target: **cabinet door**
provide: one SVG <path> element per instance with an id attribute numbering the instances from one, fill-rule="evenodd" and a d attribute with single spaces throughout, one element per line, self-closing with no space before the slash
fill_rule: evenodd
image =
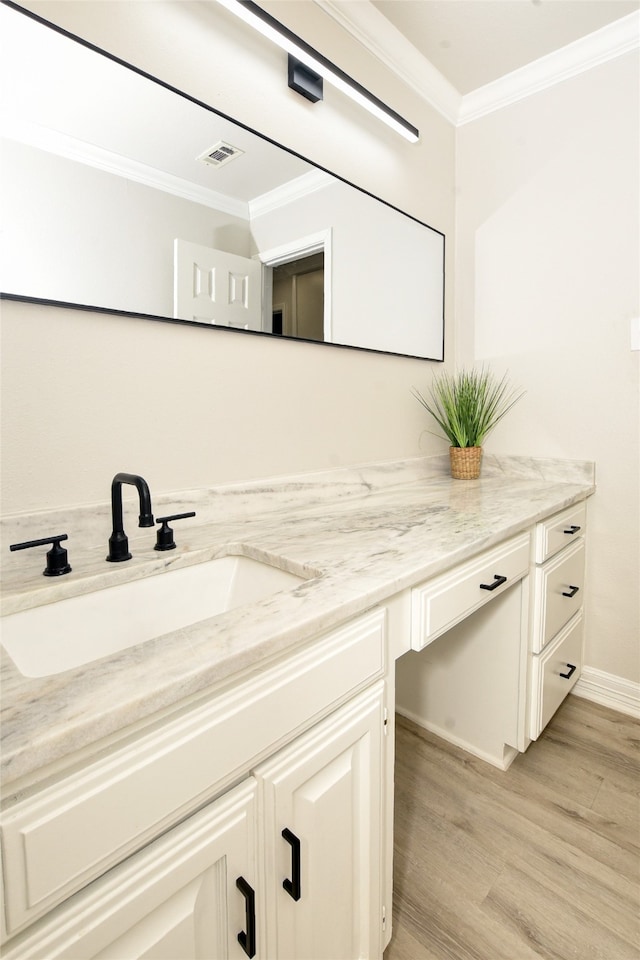
<path id="1" fill-rule="evenodd" d="M 255 818 L 256 784 L 252 778 L 167 833 L 64 904 L 32 934 L 27 934 L 4 946 L 3 960 L 116 960 L 240 960 L 248 955 L 238 939 L 238 934 L 254 934 L 246 925 L 256 922 L 247 907 L 251 894 L 236 887 L 240 876 L 256 890 Z"/>
<path id="2" fill-rule="evenodd" d="M 381 956 L 382 907 L 381 903 L 382 843 L 381 803 L 384 683 L 378 683 L 261 766 L 255 773 L 261 785 L 261 800 L 264 808 L 267 911 L 267 957 L 272 960 L 373 960 Z"/>

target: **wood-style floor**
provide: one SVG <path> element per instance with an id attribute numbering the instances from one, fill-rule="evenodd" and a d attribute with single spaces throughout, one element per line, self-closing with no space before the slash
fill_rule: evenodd
<path id="1" fill-rule="evenodd" d="M 398 716 L 397 729 L 394 895 L 394 934 L 383 960 L 640 960 L 640 807 L 638 761 L 640 742 L 640 721 L 570 695 L 540 738 L 504 772 L 452 746 Z"/>

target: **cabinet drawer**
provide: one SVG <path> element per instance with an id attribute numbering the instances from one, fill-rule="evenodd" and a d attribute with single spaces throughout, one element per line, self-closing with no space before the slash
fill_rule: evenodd
<path id="1" fill-rule="evenodd" d="M 412 590 L 411 647 L 419 651 L 452 626 L 498 595 L 526 574 L 528 570 L 530 543 L 529 534 L 524 534 L 482 554 L 473 560 Z"/>
<path id="2" fill-rule="evenodd" d="M 533 653 L 539 653 L 543 648 L 581 607 L 583 600 L 584 570 L 584 541 L 581 537 L 574 545 L 563 551 L 535 572 L 536 582 L 532 647 Z"/>
<path id="3" fill-rule="evenodd" d="M 586 529 L 586 503 L 580 503 L 559 513 L 536 525 L 535 538 L 535 563 L 542 563 L 566 546 L 575 541 L 578 536 L 584 536 Z"/>
<path id="4" fill-rule="evenodd" d="M 583 614 L 580 610 L 577 615 L 564 627 L 554 642 L 541 654 L 532 657 L 532 690 L 530 735 L 532 739 L 536 739 L 577 681 L 580 675 L 582 663 L 583 633 Z"/>
<path id="5" fill-rule="evenodd" d="M 266 669 L 119 750 L 9 809 L 2 819 L 2 839 L 5 862 L 6 915 L 8 933 L 13 933 L 63 900 L 197 808 L 249 769 L 252 762 L 263 758 L 360 687 L 384 673 L 386 611 L 381 608 L 328 635 L 278 665 Z"/>

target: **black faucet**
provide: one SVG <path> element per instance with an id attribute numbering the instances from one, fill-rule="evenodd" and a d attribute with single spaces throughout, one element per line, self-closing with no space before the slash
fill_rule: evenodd
<path id="1" fill-rule="evenodd" d="M 139 527 L 154 527 L 150 493 L 147 483 L 142 477 L 126 473 L 117 473 L 113 479 L 111 488 L 112 518 L 113 529 L 109 542 L 109 553 L 106 559 L 111 562 L 120 562 L 128 560 L 132 557 L 128 547 L 128 539 L 124 531 L 123 522 L 122 489 L 122 483 L 135 485 L 138 491 L 140 511 L 139 520 Z"/>

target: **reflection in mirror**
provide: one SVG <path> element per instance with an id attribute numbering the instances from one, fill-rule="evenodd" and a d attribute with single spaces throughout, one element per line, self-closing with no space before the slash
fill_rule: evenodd
<path id="1" fill-rule="evenodd" d="M 18 11 L 0 5 L 2 111 L 3 209 L 0 289 L 6 294 L 51 300 L 440 360 L 443 356 L 444 235 L 232 121 Z"/>
<path id="2" fill-rule="evenodd" d="M 273 267 L 272 278 L 272 333 L 318 341 L 324 341 L 324 253 L 320 252 Z"/>

